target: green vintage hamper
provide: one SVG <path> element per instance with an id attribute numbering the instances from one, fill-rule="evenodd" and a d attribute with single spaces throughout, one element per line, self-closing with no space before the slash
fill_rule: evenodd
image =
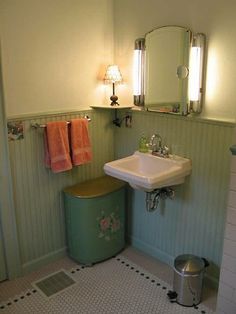
<path id="1" fill-rule="evenodd" d="M 64 196 L 65 214 L 68 254 L 72 259 L 82 264 L 89 265 L 109 258 L 116 254 L 124 248 L 125 242 L 125 191 L 125 184 L 124 182 L 109 176 L 104 176 L 99 178 L 80 183 L 64 189 Z"/>

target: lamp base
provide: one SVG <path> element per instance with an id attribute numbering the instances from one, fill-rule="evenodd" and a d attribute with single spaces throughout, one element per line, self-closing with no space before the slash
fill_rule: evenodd
<path id="1" fill-rule="evenodd" d="M 116 95 L 112 95 L 110 98 L 111 102 L 110 105 L 113 106 L 119 106 L 119 103 L 117 102 L 118 98 Z"/>

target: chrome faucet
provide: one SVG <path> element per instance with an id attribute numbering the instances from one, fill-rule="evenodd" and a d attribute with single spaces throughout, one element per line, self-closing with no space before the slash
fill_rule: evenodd
<path id="1" fill-rule="evenodd" d="M 158 150 L 162 145 L 162 139 L 160 135 L 158 134 L 153 134 L 150 139 L 149 146 L 149 148 L 152 152 L 157 151 L 158 151 Z"/>
<path id="2" fill-rule="evenodd" d="M 152 154 L 161 157 L 168 158 L 169 156 L 169 150 L 168 146 L 162 144 L 162 139 L 160 135 L 158 134 L 153 134 L 150 139 L 149 145 L 149 149 L 150 149 Z"/>

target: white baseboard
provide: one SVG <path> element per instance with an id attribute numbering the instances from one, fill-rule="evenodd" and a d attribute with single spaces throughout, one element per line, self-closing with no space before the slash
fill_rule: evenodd
<path id="1" fill-rule="evenodd" d="M 136 238 L 131 236 L 127 236 L 127 239 L 130 244 L 134 247 L 147 254 L 167 264 L 172 267 L 173 267 L 175 257 L 172 256 L 167 254 L 161 250 L 158 249 Z M 217 278 L 213 277 L 208 274 L 206 274 L 205 277 L 205 281 L 207 281 L 210 286 L 215 288 L 216 290 L 218 287 L 219 282 L 218 282 Z"/>
<path id="2" fill-rule="evenodd" d="M 172 267 L 173 267 L 174 263 L 174 257 L 173 257 L 158 249 L 132 236 L 128 236 L 128 240 L 131 245 L 149 255 L 156 258 L 161 261 L 167 264 Z"/>
<path id="3" fill-rule="evenodd" d="M 22 265 L 22 273 L 23 275 L 35 270 L 36 270 L 43 266 L 48 264 L 49 263 L 57 260 L 65 256 L 66 256 L 66 252 L 67 248 L 66 247 L 60 248 L 62 249 L 57 250 L 33 260 Z"/>

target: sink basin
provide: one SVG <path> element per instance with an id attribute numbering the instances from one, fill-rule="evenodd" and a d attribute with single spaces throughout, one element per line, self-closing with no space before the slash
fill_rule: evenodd
<path id="1" fill-rule="evenodd" d="M 128 182 L 133 188 L 149 192 L 159 188 L 172 186 L 180 184 L 184 182 L 186 176 L 190 174 L 191 170 L 191 160 L 178 156 L 171 156 L 171 154 L 169 158 L 166 158 L 155 156 L 150 153 L 142 153 L 137 151 L 132 155 L 124 158 L 109 162 L 104 165 L 104 170 L 106 174 L 115 177 L 124 181 Z"/>

